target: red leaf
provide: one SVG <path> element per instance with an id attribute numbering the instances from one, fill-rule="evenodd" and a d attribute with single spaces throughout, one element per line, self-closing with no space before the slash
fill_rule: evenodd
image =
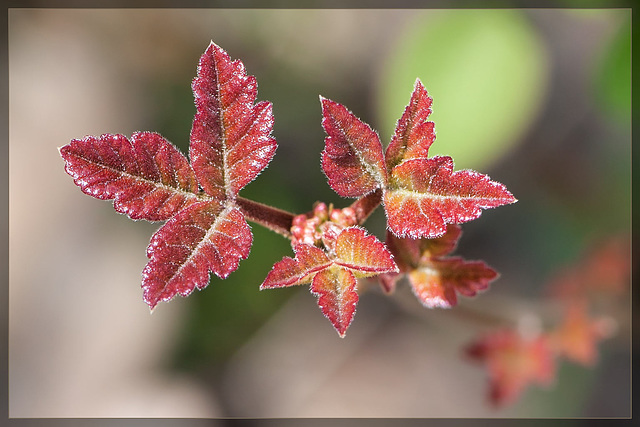
<path id="1" fill-rule="evenodd" d="M 457 304 L 457 293 L 467 296 L 474 296 L 478 292 L 486 289 L 491 281 L 497 278 L 497 273 L 483 262 L 477 261 L 466 261 L 459 257 L 443 257 L 453 251 L 461 234 L 461 229 L 459 225 L 448 224 L 446 233 L 439 238 L 425 239 L 398 238 L 388 231 L 386 244 L 398 263 L 401 272 L 406 273 L 414 293 L 425 306 L 431 308 L 437 307 L 449 308 Z M 389 276 L 380 277 L 380 283 L 386 292 L 392 291 L 399 277 Z"/>
<path id="2" fill-rule="evenodd" d="M 384 195 L 384 204 L 390 230 L 399 237 L 409 236 L 413 238 L 432 238 L 440 236 L 445 233 L 447 224 L 458 224 L 478 218 L 482 209 L 491 208 L 517 201 L 502 184 L 491 180 L 488 176 L 469 170 L 453 171 L 453 159 L 445 156 L 437 156 L 429 159 L 414 159 L 405 161 L 393 169 L 388 189 Z"/>
<path id="3" fill-rule="evenodd" d="M 428 96 L 427 92 L 418 78 L 414 87 L 410 102 L 397 124 L 395 132 L 389 145 L 386 151 L 386 166 L 389 171 L 404 160 L 419 158 L 427 158 L 429 148 L 435 140 L 435 136 L 434 123 L 425 121 L 431 113 L 432 98 Z"/>
<path id="4" fill-rule="evenodd" d="M 323 116 L 322 125 L 328 135 L 325 139 L 325 147 L 322 154 L 322 168 L 328 179 L 330 187 L 343 197 L 361 197 L 379 188 L 384 188 L 387 180 L 382 147 L 378 135 L 366 124 L 359 119 L 343 105 L 321 97 Z"/>
<path id="5" fill-rule="evenodd" d="M 382 273 L 399 272 L 391 254 L 387 250 L 385 246 L 374 235 L 368 235 L 364 229 L 357 227 L 350 227 L 343 230 L 338 236 L 336 240 L 335 250 L 336 256 L 336 264 L 349 269 L 358 277 L 366 277 L 376 275 Z"/>
<path id="6" fill-rule="evenodd" d="M 233 199 L 243 187 L 254 179 L 268 165 L 275 153 L 277 144 L 271 133 L 273 125 L 272 104 L 264 101 L 254 105 L 257 94 L 257 84 L 254 77 L 247 75 L 243 63 L 238 60 L 232 61 L 224 50 L 212 42 L 200 59 L 197 76 L 192 83 L 196 106 L 196 111 L 191 132 L 190 158 L 200 184 L 206 193 L 219 200 Z"/>
<path id="7" fill-rule="evenodd" d="M 627 236 L 610 236 L 606 240 L 598 242 L 585 254 L 577 261 L 563 269 L 552 278 L 548 285 L 550 293 L 554 296 L 569 301 L 589 295 L 597 299 L 607 296 L 621 295 L 629 290 L 631 267 L 631 253 L 630 242 Z"/>
<path id="8" fill-rule="evenodd" d="M 438 275 L 437 271 L 430 270 L 426 269 L 417 269 L 408 273 L 408 277 L 414 293 L 424 306 L 431 308 L 439 307 L 442 308 L 449 308 L 457 303 L 455 288 L 448 283 L 443 283 Z"/>
<path id="9" fill-rule="evenodd" d="M 460 225 L 448 224 L 444 235 L 431 239 L 422 239 L 398 238 L 388 230 L 386 244 L 393 255 L 401 271 L 405 272 L 417 268 L 425 262 L 435 258 L 441 257 L 450 254 L 454 250 L 461 235 L 462 231 Z"/>
<path id="10" fill-rule="evenodd" d="M 445 234 L 439 237 L 431 239 L 420 239 L 420 251 L 422 259 L 429 258 L 441 257 L 449 254 L 454 251 L 462 233 L 462 229 L 459 225 L 453 224 L 448 224 L 446 228 Z"/>
<path id="11" fill-rule="evenodd" d="M 314 246 L 306 244 L 298 244 L 295 249 L 296 256 L 295 259 L 287 257 L 275 264 L 259 289 L 269 289 L 297 285 L 311 282 L 314 274 L 330 266 L 331 262 L 322 250 Z"/>
<path id="12" fill-rule="evenodd" d="M 620 295 L 628 292 L 630 287 L 631 261 L 631 256 L 632 252 L 631 243 L 628 236 L 622 235 L 610 236 L 610 237 L 596 245 L 588 255 L 583 265 L 585 274 L 589 276 L 588 285 L 593 291 L 598 291 L 615 295 Z"/>
<path id="13" fill-rule="evenodd" d="M 605 319 L 594 319 L 589 316 L 586 303 L 583 299 L 576 301 L 572 301 L 566 308 L 565 316 L 561 325 L 551 333 L 551 339 L 552 343 L 558 352 L 574 362 L 587 366 L 592 366 L 597 362 L 598 356 L 597 343 L 610 334 L 612 325 Z"/>
<path id="14" fill-rule="evenodd" d="M 384 292 L 388 294 L 392 293 L 395 289 L 397 285 L 398 280 L 403 276 L 401 273 L 383 273 L 378 276 L 379 282 Z"/>
<path id="15" fill-rule="evenodd" d="M 541 335 L 533 339 L 525 339 L 516 332 L 511 330 L 500 330 L 476 341 L 466 348 L 467 355 L 486 364 L 489 373 L 490 387 L 490 399 L 494 405 L 502 405 L 516 400 L 528 384 L 532 382 L 542 385 L 548 385 L 553 381 L 555 374 L 555 361 L 546 336 Z"/>
<path id="16" fill-rule="evenodd" d="M 359 298 L 356 289 L 356 279 L 352 273 L 344 268 L 326 268 L 314 276 L 311 288 L 311 292 L 318 297 L 318 304 L 326 318 L 327 317 L 341 337 L 344 337 L 347 329 L 351 322 L 355 313 L 355 309 Z"/>
<path id="17" fill-rule="evenodd" d="M 147 250 L 147 255 L 150 259 L 143 272 L 144 301 L 152 308 L 160 301 L 166 301 L 178 294 L 185 296 L 191 293 L 195 288 L 202 289 L 209 284 L 209 271 L 213 272 L 221 278 L 225 278 L 238 267 L 239 260 L 248 256 L 252 242 L 252 233 L 241 212 L 235 207 L 222 205 L 216 201 L 206 201 L 194 204 L 183 210 L 170 220 L 153 235 Z"/>
<path id="18" fill-rule="evenodd" d="M 158 134 L 150 132 L 141 132 L 133 134 L 130 142 L 125 136 L 105 134 L 98 138 L 89 136 L 81 140 L 74 140 L 59 150 L 66 164 L 65 169 L 84 193 L 103 200 L 114 199 L 114 208 L 119 212 L 124 213 L 133 219 L 144 219 L 155 221 L 168 219 L 180 210 L 197 201 L 198 185 L 193 171 L 184 155 L 173 145 Z"/>
<path id="19" fill-rule="evenodd" d="M 419 268 L 410 272 L 408 276 L 414 293 L 425 306 L 431 308 L 436 307 L 449 308 L 457 304 L 456 292 L 469 297 L 475 296 L 477 292 L 487 289 L 490 282 L 497 277 L 497 273 L 483 262 L 479 261 L 466 261 L 461 258 L 456 258 L 433 259 L 425 263 Z"/>
<path id="20" fill-rule="evenodd" d="M 387 230 L 386 246 L 392 254 L 401 272 L 407 272 L 419 267 L 421 255 L 420 245 L 421 240 L 417 239 L 403 238 L 397 238 L 394 234 Z"/>
<path id="21" fill-rule="evenodd" d="M 353 317 L 359 296 L 355 293 L 356 277 L 367 277 L 379 274 L 398 271 L 392 256 L 375 236 L 368 235 L 364 229 L 357 227 L 343 228 L 335 238 L 334 233 L 341 229 L 338 224 L 326 220 L 321 226 L 330 225 L 334 227 L 321 227 L 323 231 L 322 241 L 333 243 L 330 248 L 325 246 L 324 250 L 309 244 L 298 244 L 294 250 L 296 254 L 295 259 L 287 257 L 276 263 L 261 286 L 261 289 L 278 288 L 312 282 L 311 291 L 319 297 L 319 305 L 325 315 L 335 327 L 342 338 Z M 330 238 L 324 238 L 326 233 L 332 234 Z"/>
<path id="22" fill-rule="evenodd" d="M 296 254 L 295 259 L 287 257 L 276 263 L 261 286 L 261 289 L 274 288 L 303 284 L 311 281 L 314 274 L 335 265 L 351 270 L 358 277 L 368 277 L 382 273 L 397 272 L 397 268 L 392 256 L 375 236 L 368 235 L 364 229 L 357 227 L 350 227 L 342 230 L 335 240 L 333 260 L 329 258 L 323 250 L 315 246 L 307 244 L 298 244 L 294 250 Z"/>

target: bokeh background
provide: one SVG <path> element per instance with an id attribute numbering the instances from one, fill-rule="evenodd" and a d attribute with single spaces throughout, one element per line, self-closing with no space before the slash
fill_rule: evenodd
<path id="1" fill-rule="evenodd" d="M 346 339 L 339 338 L 305 287 L 261 292 L 257 289 L 275 261 L 292 253 L 287 240 L 254 224 L 252 253 L 226 281 L 213 278 L 206 290 L 159 305 L 151 315 L 142 300 L 140 274 L 146 262 L 145 247 L 159 224 L 131 221 L 105 203 L 82 194 L 65 172 L 57 148 L 85 135 L 155 130 L 186 152 L 194 108 L 190 86 L 199 56 L 212 40 L 243 62 L 259 83 L 258 99 L 273 101 L 278 152 L 270 166 L 241 195 L 297 213 L 308 211 L 317 199 L 342 207 L 351 202 L 332 193 L 319 166 L 323 140 L 319 94 L 343 104 L 376 129 L 386 144 L 419 76 L 433 98 L 437 139 L 430 153 L 452 155 L 458 168 L 474 168 L 507 185 L 520 202 L 484 213 L 481 218 L 466 225 L 457 253 L 469 259 L 483 259 L 503 274 L 484 295 L 461 302 L 470 309 L 514 316 L 535 316 L 546 283 L 558 269 L 579 258 L 591 243 L 610 234 L 631 232 L 630 10 L 500 10 L 139 10 L 13 9 L 9 11 L 10 169 L 9 417 L 421 417 L 630 417 L 630 325 L 620 324 L 616 336 L 602 343 L 599 365 L 592 369 L 562 363 L 556 383 L 549 389 L 530 388 L 516 404 L 497 410 L 487 405 L 485 370 L 464 360 L 460 349 L 483 328 L 448 311 L 423 309 L 405 286 L 389 299 L 374 288 L 363 295 Z M 383 238 L 385 217 L 379 209 L 366 226 Z M 621 318 L 628 318 L 630 307 L 622 305 Z"/>

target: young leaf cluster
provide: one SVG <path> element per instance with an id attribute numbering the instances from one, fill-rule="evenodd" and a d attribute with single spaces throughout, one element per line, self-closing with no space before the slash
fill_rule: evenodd
<path id="1" fill-rule="evenodd" d="M 554 382 L 559 361 L 563 359 L 587 367 L 592 367 L 598 359 L 598 342 L 613 335 L 617 323 L 611 311 L 620 311 L 623 306 L 628 305 L 628 294 L 630 265 L 629 242 L 624 236 L 613 236 L 595 246 L 591 252 L 577 262 L 566 267 L 552 278 L 548 285 L 548 298 L 551 305 L 557 308 L 559 312 L 547 327 L 535 333 L 525 334 L 515 328 L 505 327 L 488 332 L 472 341 L 465 349 L 466 356 L 485 365 L 489 379 L 489 401 L 497 407 L 516 401 L 530 383 L 549 387 Z"/>
<path id="2" fill-rule="evenodd" d="M 237 268 L 240 260 L 248 257 L 252 242 L 252 233 L 237 202 L 238 192 L 251 181 L 268 165 L 275 153 L 276 141 L 271 135 L 273 124 L 272 105 L 266 101 L 255 104 L 257 86 L 255 78 L 247 74 L 240 60 L 231 61 L 227 53 L 212 42 L 200 59 L 197 75 L 192 84 L 196 107 L 190 138 L 189 154 L 191 162 L 173 145 L 158 134 L 147 132 L 135 133 L 130 140 L 121 135 L 106 135 L 75 140 L 59 150 L 66 163 L 66 170 L 83 192 L 101 199 L 114 199 L 114 209 L 135 219 L 168 220 L 152 237 L 147 250 L 149 261 L 143 271 L 142 287 L 145 301 L 152 309 L 161 301 L 169 300 L 177 294 L 186 296 L 196 288 L 203 289 L 209 282 L 209 271 L 224 279 Z"/>
<path id="3" fill-rule="evenodd" d="M 321 97 L 322 126 L 327 134 L 321 164 L 329 184 L 339 195 L 357 200 L 341 210 L 319 202 L 310 213 L 296 215 L 240 197 L 239 192 L 267 167 L 278 147 L 272 133 L 274 121 L 271 102 L 257 102 L 257 79 L 247 74 L 241 60 L 232 60 L 224 50 L 212 42 L 201 57 L 192 85 L 196 110 L 189 138 L 189 159 L 158 133 L 138 132 L 129 137 L 109 134 L 75 139 L 60 149 L 66 170 L 83 192 L 99 199 L 112 200 L 116 210 L 132 218 L 167 222 L 153 235 L 147 248 L 148 262 L 142 273 L 143 299 L 151 308 L 178 295 L 187 295 L 208 285 L 211 272 L 224 279 L 249 255 L 253 238 L 247 220 L 263 225 L 290 239 L 295 256 L 277 261 L 259 289 L 269 289 L 308 284 L 320 308 L 342 338 L 351 323 L 358 300 L 359 278 L 378 276 L 384 289 L 391 292 L 399 278 L 406 275 L 415 294 L 426 307 L 451 307 L 457 303 L 457 294 L 472 296 L 485 289 L 498 274 L 482 262 L 450 256 L 460 236 L 459 224 L 478 218 L 482 210 L 516 202 L 505 186 L 471 170 L 454 171 L 453 159 L 446 156 L 428 157 L 428 149 L 435 140 L 434 122 L 428 121 L 433 101 L 419 79 L 385 151 L 376 132 L 340 103 Z M 381 203 L 387 216 L 388 234 L 385 244 L 362 227 L 367 218 Z"/>

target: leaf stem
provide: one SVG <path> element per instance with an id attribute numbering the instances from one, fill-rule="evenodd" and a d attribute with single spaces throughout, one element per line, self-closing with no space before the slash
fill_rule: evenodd
<path id="1" fill-rule="evenodd" d="M 238 196 L 235 201 L 237 206 L 242 212 L 248 220 L 259 224 L 287 238 L 291 238 L 292 236 L 290 231 L 295 214 L 258 202 Z M 379 189 L 355 201 L 349 206 L 354 209 L 359 226 L 362 225 L 374 210 L 380 205 L 382 198 L 382 190 Z"/>
<path id="2" fill-rule="evenodd" d="M 238 207 L 248 220 L 259 224 L 287 238 L 291 238 L 291 228 L 293 219 L 295 215 L 289 212 L 267 205 L 238 196 L 235 201 Z"/>
<path id="3" fill-rule="evenodd" d="M 355 212 L 357 221 L 359 225 L 362 225 L 371 214 L 380 204 L 382 200 L 382 189 L 378 189 L 373 192 L 367 195 L 362 197 L 354 202 L 350 206 Z"/>

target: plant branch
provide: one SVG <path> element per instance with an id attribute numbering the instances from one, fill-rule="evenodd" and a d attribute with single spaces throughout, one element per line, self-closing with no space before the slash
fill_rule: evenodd
<path id="1" fill-rule="evenodd" d="M 295 215 L 289 212 L 245 198 L 237 197 L 235 201 L 238 207 L 248 220 L 259 224 L 290 239 L 291 235 L 290 231 L 293 219 Z"/>

